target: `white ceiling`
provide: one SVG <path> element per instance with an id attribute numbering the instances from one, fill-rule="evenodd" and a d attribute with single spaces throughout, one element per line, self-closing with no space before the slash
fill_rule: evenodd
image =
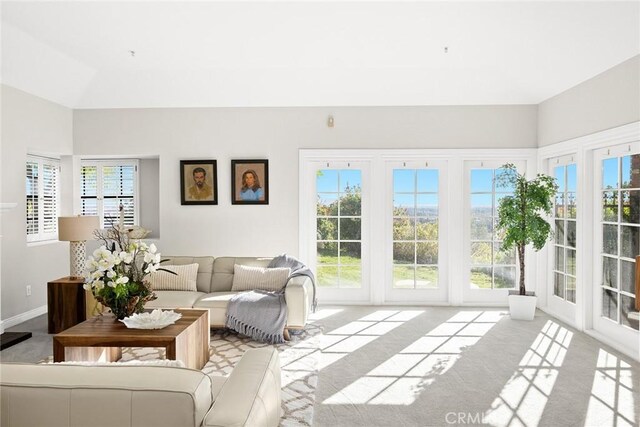
<path id="1" fill-rule="evenodd" d="M 640 53 L 640 2 L 577 2 L 506 1 L 439 2 L 431 1 L 335 2 L 296 1 L 292 2 L 171 2 L 153 1 L 131 2 L 6 2 L 2 2 L 2 82 L 72 108 L 167 107 L 455 105 L 536 104 L 574 86 Z"/>

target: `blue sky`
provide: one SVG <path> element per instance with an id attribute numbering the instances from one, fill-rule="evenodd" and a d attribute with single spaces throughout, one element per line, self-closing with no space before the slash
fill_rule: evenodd
<path id="1" fill-rule="evenodd" d="M 602 162 L 602 189 L 611 188 L 619 188 L 619 186 L 625 183 L 629 183 L 631 179 L 631 158 L 633 157 L 640 156 L 640 153 L 632 156 L 625 156 L 620 159 L 621 173 L 622 177 L 621 182 L 619 182 L 618 167 L 618 158 L 614 157 L 615 158 L 604 159 Z"/>
<path id="2" fill-rule="evenodd" d="M 412 193 L 416 191 L 420 193 L 437 193 L 439 182 L 438 170 L 434 169 L 394 169 L 393 173 L 394 187 L 394 193 Z"/>
<path id="3" fill-rule="evenodd" d="M 362 187 L 361 170 L 345 169 L 342 170 L 322 170 L 320 174 L 317 175 L 316 190 L 319 193 L 334 192 L 344 192 L 347 186 L 353 187 L 354 186 Z"/>
<path id="4" fill-rule="evenodd" d="M 431 195 L 425 195 L 419 196 L 418 205 L 437 205 L 437 197 L 439 177 L 437 169 L 394 169 L 393 173 L 394 185 L 394 199 L 397 203 L 405 206 L 413 204 L 411 196 L 396 193 L 413 193 L 416 189 L 418 193 L 435 193 Z M 347 185 L 352 186 L 362 186 L 361 170 L 342 169 L 340 170 L 324 170 L 317 176 L 317 193 L 331 193 L 344 192 Z M 492 203 L 491 193 L 493 189 L 494 172 L 500 170 L 486 169 L 471 169 L 471 193 L 472 207 L 490 207 Z M 619 162 L 617 157 L 602 160 L 602 188 L 619 188 L 618 170 L 619 163 L 622 170 L 622 181 L 627 183 L 630 179 L 631 167 L 631 156 L 624 156 Z M 560 192 L 575 192 L 577 188 L 577 172 L 575 163 L 570 165 L 554 167 L 553 174 L 558 183 Z M 498 193 L 507 191 L 504 189 L 497 189 Z"/>

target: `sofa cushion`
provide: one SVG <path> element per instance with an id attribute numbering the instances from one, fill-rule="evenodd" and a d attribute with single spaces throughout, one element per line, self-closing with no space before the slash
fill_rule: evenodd
<path id="1" fill-rule="evenodd" d="M 206 293 L 200 292 L 168 291 L 155 291 L 157 298 L 156 300 L 150 301 L 145 304 L 145 308 L 153 309 L 154 308 L 192 308 L 196 301 Z"/>
<path id="2" fill-rule="evenodd" d="M 231 298 L 239 292 L 214 292 L 208 294 L 202 295 L 194 304 L 193 308 L 202 309 L 209 309 L 210 315 L 210 325 L 219 326 L 224 326 L 226 322 L 226 314 L 228 303 Z"/>
<path id="3" fill-rule="evenodd" d="M 193 257 L 191 256 L 171 256 L 163 255 L 162 258 L 169 261 L 161 263 L 162 268 L 169 265 L 183 265 L 195 263 L 198 263 L 198 271 L 196 283 L 198 292 L 208 293 L 212 291 L 211 289 L 212 277 L 214 262 L 214 257 L 210 256 Z"/>
<path id="4" fill-rule="evenodd" d="M 226 292 L 231 291 L 234 272 L 234 268 L 235 264 L 264 267 L 267 267 L 272 258 L 239 257 L 220 257 L 215 259 L 213 266 L 213 275 L 211 283 L 211 289 L 209 292 Z"/>
<path id="5" fill-rule="evenodd" d="M 284 286 L 290 274 L 290 268 L 269 268 L 241 265 L 234 265 L 234 274 L 231 291 L 257 290 L 256 289 L 271 291 L 280 291 Z"/>
<path id="6" fill-rule="evenodd" d="M 170 265 L 162 266 L 162 268 L 173 272 L 174 274 L 167 271 L 156 271 L 148 276 L 148 280 L 153 290 L 190 291 L 197 291 L 196 281 L 197 279 L 198 266 L 197 262 L 192 264 L 182 265 Z"/>
<path id="7" fill-rule="evenodd" d="M 203 372 L 191 369 L 147 366 L 89 366 L 1 363 L 0 368 L 0 383 L 2 387 L 1 412 L 3 425 L 48 425 L 88 425 L 88 420 L 98 419 L 101 425 L 200 426 L 213 401 L 211 378 Z M 103 411 L 98 408 L 95 402 L 108 402 Z"/>

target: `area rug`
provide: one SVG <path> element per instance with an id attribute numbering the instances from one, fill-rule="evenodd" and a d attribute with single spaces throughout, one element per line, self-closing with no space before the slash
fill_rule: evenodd
<path id="1" fill-rule="evenodd" d="M 283 414 L 280 425 L 284 427 L 293 426 L 312 426 L 313 412 L 318 377 L 319 341 L 321 330 L 317 325 L 307 325 L 306 329 L 297 334 L 292 334 L 290 341 L 275 346 L 279 352 L 282 374 L 282 406 Z M 210 342 L 210 361 L 204 366 L 203 371 L 208 374 L 228 375 L 247 349 L 259 348 L 271 345 L 254 341 L 250 338 L 228 330 L 212 331 Z M 140 360 L 152 360 L 164 358 L 164 348 L 155 348 L 124 347 L 121 361 Z"/>

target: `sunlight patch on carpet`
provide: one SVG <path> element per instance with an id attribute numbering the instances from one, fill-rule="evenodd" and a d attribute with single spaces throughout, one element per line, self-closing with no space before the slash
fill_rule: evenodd
<path id="1" fill-rule="evenodd" d="M 447 372 L 460 358 L 462 353 L 476 344 L 504 316 L 505 312 L 462 311 L 453 316 L 381 363 L 366 374 L 322 402 L 329 405 L 357 404 L 380 405 L 411 405 L 425 389 L 433 383 L 437 377 Z M 343 358 L 348 353 L 354 354 L 357 350 L 378 337 L 378 333 L 367 334 L 369 331 L 388 332 L 420 313 L 419 311 L 397 312 L 386 311 L 374 313 L 367 317 L 380 323 L 366 322 L 364 318 L 328 333 L 321 342 L 322 356 L 319 369 L 326 367 L 325 358 L 333 353 L 342 353 Z M 332 356 L 330 364 L 342 357 Z M 341 336 L 343 340 L 337 340 L 335 336 Z"/>
<path id="2" fill-rule="evenodd" d="M 516 371 L 504 386 L 499 396 L 493 401 L 490 409 L 485 412 L 483 420 L 495 426 L 528 425 L 538 425 L 541 419 L 561 368 L 573 336 L 572 332 L 550 320 L 548 320 L 521 360 Z"/>

